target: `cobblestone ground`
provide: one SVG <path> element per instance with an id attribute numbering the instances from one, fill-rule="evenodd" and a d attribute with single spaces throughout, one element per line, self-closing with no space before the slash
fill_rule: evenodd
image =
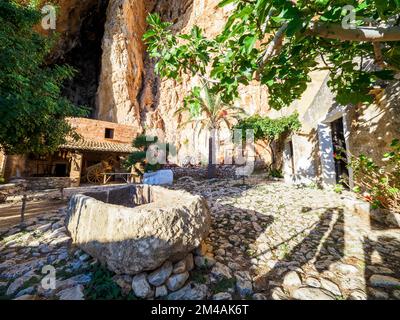
<path id="1" fill-rule="evenodd" d="M 186 298 L 191 297 L 214 299 L 400 299 L 400 231 L 386 229 L 381 226 L 371 225 L 369 217 L 357 214 L 349 206 L 350 194 L 339 195 L 330 191 L 290 186 L 280 182 L 265 182 L 247 181 L 245 185 L 236 180 L 197 181 L 184 176 L 172 188 L 186 190 L 194 194 L 203 195 L 208 201 L 212 216 L 212 228 L 209 236 L 194 255 L 195 269 L 190 271 L 189 284 L 182 283 L 183 291 L 173 292 L 170 297 Z M 16 227 L 3 234 L 0 244 L 0 291 L 4 298 L 33 299 L 84 299 L 100 297 L 118 298 L 114 295 L 108 295 L 116 283 L 124 294 L 119 298 L 134 297 L 131 290 L 132 278 L 128 276 L 115 276 L 106 272 L 102 273 L 106 294 L 93 294 L 94 278 L 99 279 L 97 262 L 77 248 L 72 247 L 64 225 L 65 210 L 45 214 L 28 221 L 28 227 L 22 231 Z M 44 290 L 40 283 L 43 277 L 42 267 L 49 264 L 56 267 L 57 285 L 55 290 Z"/>
<path id="2" fill-rule="evenodd" d="M 251 181 L 244 185 L 237 181 L 218 181 L 206 184 L 183 178 L 180 185 L 189 192 L 201 194 L 208 199 L 213 217 L 212 232 L 206 241 L 213 254 L 208 254 L 214 260 L 229 268 L 230 274 L 238 279 L 251 279 L 252 287 L 241 280 L 236 283 L 236 288 L 229 291 L 234 297 L 239 293 L 250 295 L 255 292 L 252 298 L 261 299 L 400 299 L 400 232 L 379 227 L 375 228 L 371 226 L 369 217 L 356 214 L 346 206 L 351 195 L 339 195 L 333 192 L 309 188 L 298 188 L 279 182 L 260 183 L 254 185 Z"/>

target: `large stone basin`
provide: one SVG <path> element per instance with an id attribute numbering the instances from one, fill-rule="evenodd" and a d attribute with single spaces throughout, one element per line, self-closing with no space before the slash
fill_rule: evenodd
<path id="1" fill-rule="evenodd" d="M 207 235 L 210 227 L 210 215 L 208 206 L 204 198 L 182 191 L 176 191 L 157 186 L 137 185 L 128 185 L 128 186 L 112 188 L 102 191 L 74 195 L 69 202 L 67 218 L 67 226 L 74 243 L 87 253 L 96 258 L 110 269 L 118 274 L 134 274 L 155 269 L 162 265 L 166 260 L 176 261 L 185 257 L 188 253 L 196 248 Z"/>

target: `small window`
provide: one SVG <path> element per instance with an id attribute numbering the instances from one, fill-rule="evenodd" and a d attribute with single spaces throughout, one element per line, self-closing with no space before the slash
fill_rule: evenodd
<path id="1" fill-rule="evenodd" d="M 108 139 L 113 139 L 114 137 L 114 129 L 106 128 L 105 131 L 105 138 Z"/>

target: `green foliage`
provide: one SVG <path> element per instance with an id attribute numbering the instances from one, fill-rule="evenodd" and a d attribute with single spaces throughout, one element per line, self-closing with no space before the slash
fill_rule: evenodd
<path id="1" fill-rule="evenodd" d="M 384 63 L 383 71 L 366 71 L 360 63 L 375 58 L 373 44 L 368 42 L 344 41 L 340 39 L 330 39 L 310 34 L 309 28 L 312 23 L 322 23 L 340 25 L 348 12 L 343 11 L 344 5 L 353 5 L 356 10 L 356 26 L 369 26 L 373 18 L 373 25 L 394 25 L 400 12 L 400 2 L 396 0 L 387 1 L 383 0 L 297 0 L 224 0 L 219 3 L 221 7 L 231 4 L 235 7 L 222 32 L 215 38 L 206 38 L 199 27 L 194 26 L 189 33 L 175 35 L 171 30 L 171 23 L 163 22 L 157 14 L 149 14 L 148 21 L 150 28 L 144 37 L 151 57 L 156 59 L 156 70 L 161 76 L 181 80 L 182 74 L 197 75 L 208 75 L 214 85 L 213 90 L 221 95 L 221 99 L 228 103 L 237 98 L 239 85 L 247 85 L 255 78 L 268 87 L 270 106 L 277 109 L 290 105 L 294 100 L 300 98 L 310 81 L 310 72 L 318 69 L 331 71 L 328 85 L 336 95 L 337 101 L 342 104 L 370 103 L 374 97 L 370 90 L 382 80 L 393 79 L 393 70 L 400 70 L 400 42 L 387 42 L 381 44 Z M 283 38 L 279 41 L 271 56 L 264 56 L 278 30 L 282 30 Z"/>
<path id="2" fill-rule="evenodd" d="M 0 177 L 0 184 L 5 184 L 5 178 L 1 176 Z"/>
<path id="3" fill-rule="evenodd" d="M 118 284 L 114 282 L 112 278 L 114 274 L 103 266 L 96 264 L 91 268 L 92 275 L 92 279 L 87 285 L 84 290 L 85 298 L 87 300 L 117 300 L 126 299 L 131 300 L 136 298 L 132 295 L 124 296 L 122 294 L 121 289 Z"/>
<path id="4" fill-rule="evenodd" d="M 343 193 L 344 189 L 344 186 L 341 184 L 336 184 L 333 189 L 333 191 L 339 194 Z"/>
<path id="5" fill-rule="evenodd" d="M 301 128 L 301 124 L 297 112 L 289 116 L 276 119 L 272 119 L 268 117 L 263 117 L 256 115 L 241 120 L 234 128 L 242 130 L 242 136 L 245 140 L 245 134 L 246 130 L 254 130 L 254 137 L 255 141 L 260 140 L 264 140 L 266 139 L 272 141 L 278 139 L 282 136 L 291 132 L 297 132 Z"/>
<path id="6" fill-rule="evenodd" d="M 139 135 L 133 140 L 132 146 L 140 150 L 136 151 L 130 154 L 125 164 L 126 167 L 131 167 L 133 166 L 136 172 L 141 177 L 145 172 L 156 171 L 160 169 L 162 165 L 158 164 L 152 164 L 147 161 L 147 152 L 150 146 L 156 145 L 158 141 L 158 137 L 153 136 Z M 168 153 L 169 148 L 167 146 L 164 146 Z M 161 144 L 158 145 L 162 148 L 164 147 Z"/>
<path id="7" fill-rule="evenodd" d="M 185 98 L 184 105 L 175 112 L 175 114 L 179 114 L 187 112 L 189 115 L 188 121 L 181 123 L 180 126 L 184 126 L 188 123 L 195 122 L 202 129 L 219 129 L 224 122 L 228 128 L 232 127 L 234 121 L 238 120 L 240 116 L 244 114 L 244 110 L 231 104 L 224 103 L 220 93 L 216 92 L 215 86 L 211 86 L 205 81 L 201 81 L 203 87 L 195 87 L 190 95 Z"/>
<path id="8" fill-rule="evenodd" d="M 208 269 L 202 269 L 204 270 L 198 269 L 196 269 L 192 271 L 190 275 L 192 276 L 190 277 L 193 282 L 200 284 L 204 284 L 207 282 L 207 278 L 206 276 L 208 271 L 206 270 Z"/>
<path id="9" fill-rule="evenodd" d="M 225 292 L 230 289 L 235 287 L 236 283 L 236 279 L 234 278 L 226 278 L 224 277 L 218 281 L 211 286 L 211 290 L 213 294 L 216 294 L 221 292 Z"/>
<path id="10" fill-rule="evenodd" d="M 0 145 L 8 154 L 21 154 L 30 152 L 41 154 L 55 151 L 60 144 L 64 143 L 67 135 L 72 134 L 72 130 L 65 118 L 71 116 L 81 116 L 85 114 L 84 110 L 75 106 L 69 101 L 61 96 L 62 83 L 73 76 L 74 70 L 68 66 L 48 66 L 45 59 L 53 46 L 55 38 L 49 38 L 41 35 L 34 30 L 34 26 L 41 20 L 41 12 L 33 6 L 22 5 L 10 0 L 1 0 L 0 5 Z"/>
<path id="11" fill-rule="evenodd" d="M 352 190 L 359 194 L 363 199 L 368 201 L 375 207 L 380 207 L 400 212 L 400 142 L 398 139 L 394 139 L 389 147 L 390 151 L 384 154 L 382 160 L 384 164 L 383 166 L 379 165 L 371 158 L 363 154 L 356 156 L 351 156 L 348 166 L 353 169 L 354 181 L 356 186 Z"/>
<path id="12" fill-rule="evenodd" d="M 210 60 L 209 49 L 212 44 L 202 34 L 200 29 L 196 26 L 192 29 L 190 34 L 185 35 L 175 36 L 170 32 L 171 23 L 161 21 L 159 14 L 148 14 L 147 22 L 151 27 L 143 37 L 148 46 L 148 50 L 150 57 L 159 59 L 156 65 L 155 71 L 163 77 L 172 78 L 178 78 L 181 71 L 194 75 L 198 73 L 204 74 L 207 66 Z M 186 40 L 187 44 L 178 45 L 178 40 Z"/>
<path id="13" fill-rule="evenodd" d="M 271 172 L 269 173 L 271 177 L 276 178 L 284 178 L 282 171 L 277 169 L 273 169 L 269 171 Z"/>
<path id="14" fill-rule="evenodd" d="M 182 127 L 190 123 L 195 123 L 194 132 L 200 127 L 199 133 L 200 135 L 201 130 L 213 130 L 210 133 L 215 135 L 215 131 L 220 129 L 222 124 L 225 124 L 227 128 L 232 128 L 233 122 L 238 120 L 244 112 L 243 108 L 238 107 L 231 103 L 224 102 L 221 92 L 218 92 L 218 88 L 214 84 L 210 85 L 207 80 L 201 80 L 202 87 L 195 87 L 190 94 L 184 100 L 184 105 L 175 112 L 175 114 L 189 113 L 189 119 L 179 125 Z M 215 163 L 212 163 L 213 154 L 208 160 L 208 178 L 215 178 Z M 211 139 L 214 144 L 216 143 L 216 139 Z M 216 150 L 216 147 L 211 147 L 211 150 Z"/>
<path id="15" fill-rule="evenodd" d="M 11 300 L 12 298 L 12 296 L 6 294 L 7 290 L 7 286 L 3 286 L 5 287 L 0 287 L 0 300 Z"/>
<path id="16" fill-rule="evenodd" d="M 140 135 L 134 139 L 132 146 L 133 144 L 133 147 L 141 149 L 146 150 L 153 144 L 158 142 L 158 137 L 152 136 Z"/>

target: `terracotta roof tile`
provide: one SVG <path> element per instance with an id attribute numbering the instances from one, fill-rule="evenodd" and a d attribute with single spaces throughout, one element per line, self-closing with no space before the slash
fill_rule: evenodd
<path id="1" fill-rule="evenodd" d="M 131 145 L 122 143 L 114 142 L 108 142 L 92 141 L 81 139 L 77 141 L 69 141 L 65 144 L 60 146 L 60 148 L 65 149 L 73 150 L 92 151 L 107 152 L 128 153 L 132 153 L 135 149 Z"/>

